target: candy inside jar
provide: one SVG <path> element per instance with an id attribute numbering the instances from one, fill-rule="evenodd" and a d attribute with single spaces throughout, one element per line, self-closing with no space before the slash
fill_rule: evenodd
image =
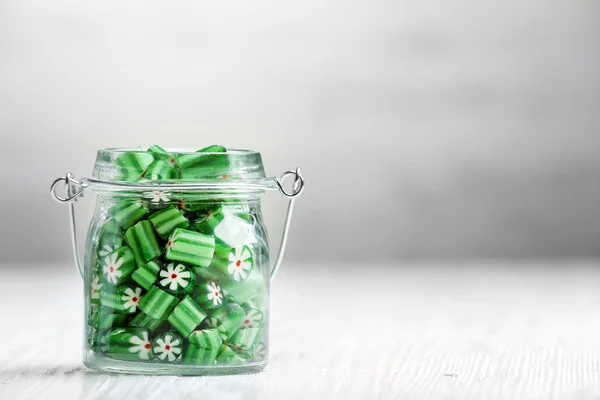
<path id="1" fill-rule="evenodd" d="M 282 250 L 271 272 L 267 233 L 262 218 L 260 196 L 266 190 L 279 190 L 290 199 L 302 191 L 303 183 L 298 171 L 293 193 L 285 192 L 279 179 L 265 177 L 260 154 L 252 151 L 226 149 L 221 146 L 211 146 L 197 151 L 167 150 L 155 145 L 147 149 L 105 149 L 99 151 L 94 170 L 94 178 L 75 181 L 70 174 L 54 182 L 65 180 L 69 198 L 54 197 L 63 202 L 71 202 L 83 195 L 83 188 L 91 187 L 97 195 L 96 211 L 88 230 L 83 274 L 86 294 L 86 334 L 84 362 L 90 368 L 107 371 L 135 373 L 189 375 L 236 373 L 260 370 L 266 365 L 268 349 L 269 283 L 281 260 Z M 283 248 L 293 202 L 291 200 L 284 230 Z"/>

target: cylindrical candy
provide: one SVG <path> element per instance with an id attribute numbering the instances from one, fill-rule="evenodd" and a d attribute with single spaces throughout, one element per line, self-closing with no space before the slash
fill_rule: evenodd
<path id="1" fill-rule="evenodd" d="M 177 171 L 174 165 L 170 163 L 166 160 L 159 159 L 152 162 L 148 167 L 143 176 L 145 178 L 152 180 L 167 180 L 177 178 Z"/>
<path id="2" fill-rule="evenodd" d="M 155 158 L 151 154 L 140 151 L 135 152 L 127 152 L 119 156 L 114 162 L 122 178 L 126 180 L 132 180 L 141 177 L 147 168 Z"/>
<path id="3" fill-rule="evenodd" d="M 179 165 L 181 169 L 182 178 L 185 179 L 222 178 L 228 178 L 229 160 L 225 147 L 214 145 L 199 150 L 194 154 L 183 154 L 178 157 Z"/>
<path id="4" fill-rule="evenodd" d="M 193 365 L 214 365 L 216 362 L 216 358 L 219 352 L 220 348 L 212 349 L 204 349 L 196 347 L 195 345 L 189 344 L 186 348 L 185 353 L 183 359 L 183 363 Z"/>
<path id="5" fill-rule="evenodd" d="M 102 306 L 91 316 L 90 325 L 98 329 L 98 331 L 103 331 L 114 328 L 124 326 L 131 315 L 119 313 L 115 313 L 115 310 L 111 309 Z"/>
<path id="6" fill-rule="evenodd" d="M 169 238 L 167 243 L 165 257 L 170 260 L 175 261 L 180 261 L 184 263 L 202 267 L 206 267 L 210 265 L 214 253 L 215 243 L 213 236 L 206 235 L 177 227 Z"/>
<path id="7" fill-rule="evenodd" d="M 224 294 L 221 289 L 221 288 L 215 281 L 210 281 L 205 284 L 198 286 L 195 295 L 195 299 L 198 304 L 204 309 L 215 309 L 222 305 L 224 298 Z"/>
<path id="8" fill-rule="evenodd" d="M 132 280 L 136 282 L 142 287 L 147 290 L 157 281 L 158 273 L 160 271 L 161 265 L 156 261 L 150 261 L 143 266 L 136 269 L 131 276 Z"/>
<path id="9" fill-rule="evenodd" d="M 245 312 L 243 308 L 237 304 L 233 303 L 230 303 L 225 305 L 214 311 L 211 315 L 211 317 L 215 318 L 221 322 L 226 333 L 227 339 L 231 338 L 234 333 L 239 329 L 243 321 L 245 316 Z"/>
<path id="10" fill-rule="evenodd" d="M 255 349 L 261 339 L 263 330 L 261 327 L 254 328 L 240 329 L 232 335 L 229 341 L 234 346 L 240 351 L 251 351 Z"/>
<path id="11" fill-rule="evenodd" d="M 223 344 L 220 349 L 216 360 L 217 364 L 232 365 L 242 365 L 247 361 L 231 349 L 227 345 Z"/>
<path id="12" fill-rule="evenodd" d="M 223 342 L 221 335 L 217 329 L 212 328 L 210 329 L 196 330 L 191 333 L 188 337 L 188 341 L 192 344 L 199 348 L 210 349 L 219 349 Z"/>
<path id="13" fill-rule="evenodd" d="M 162 325 L 164 321 L 158 320 L 153 318 L 142 312 L 140 312 L 129 322 L 129 326 L 146 329 L 151 332 L 155 331 Z"/>
<path id="14" fill-rule="evenodd" d="M 158 280 L 158 286 L 170 293 L 179 296 L 190 293 L 194 287 L 195 275 L 184 265 L 180 263 L 170 263 L 163 266 L 159 273 Z"/>
<path id="15" fill-rule="evenodd" d="M 167 332 L 155 338 L 153 342 L 153 351 L 157 359 L 168 362 L 176 362 L 182 359 L 183 339 L 178 334 L 171 332 Z"/>
<path id="16" fill-rule="evenodd" d="M 149 316 L 157 320 L 165 320 L 176 306 L 179 300 L 178 298 L 155 286 L 152 286 L 144 296 L 139 305 L 140 310 Z"/>
<path id="17" fill-rule="evenodd" d="M 128 246 L 122 246 L 105 256 L 102 262 L 102 269 L 105 280 L 112 285 L 117 285 L 128 279 L 135 269 L 135 264 L 134 255 Z"/>
<path id="18" fill-rule="evenodd" d="M 140 301 L 142 297 L 142 289 L 138 287 L 133 287 L 126 285 L 112 286 L 108 285 L 104 285 L 100 292 L 100 302 L 103 306 L 114 310 L 120 313 L 127 313 L 131 314 L 136 312 Z"/>
<path id="19" fill-rule="evenodd" d="M 147 218 L 152 224 L 156 232 L 161 238 L 166 239 L 175 228 L 188 228 L 189 224 L 188 220 L 182 214 L 179 210 L 172 205 L 154 213 Z"/>
<path id="20" fill-rule="evenodd" d="M 112 217 L 123 229 L 127 229 L 142 219 L 148 214 L 148 210 L 144 208 L 141 202 L 132 200 L 124 200 L 109 209 L 109 213 Z"/>
<path id="21" fill-rule="evenodd" d="M 152 345 L 148 337 L 148 331 L 138 328 L 119 328 L 111 331 L 107 336 L 107 350 L 110 357 L 126 360 L 149 360 L 153 358 Z"/>
<path id="22" fill-rule="evenodd" d="M 208 235 L 212 235 L 216 226 L 223 220 L 224 216 L 221 210 L 221 204 L 206 210 L 199 218 L 194 221 L 194 227 L 198 232 L 203 233 Z"/>
<path id="23" fill-rule="evenodd" d="M 158 244 L 152 224 L 146 220 L 145 220 L 139 222 L 127 230 L 125 234 L 125 238 L 135 258 L 138 267 L 142 267 L 148 262 L 156 258 L 162 254 L 161 249 Z"/>
<path id="24" fill-rule="evenodd" d="M 187 337 L 202 321 L 207 315 L 194 301 L 191 297 L 186 296 L 173 310 L 167 319 L 169 323 L 185 337 Z"/>

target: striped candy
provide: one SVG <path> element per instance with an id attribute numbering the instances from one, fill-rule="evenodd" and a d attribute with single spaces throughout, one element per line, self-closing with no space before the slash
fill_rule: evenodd
<path id="1" fill-rule="evenodd" d="M 234 333 L 239 329 L 244 319 L 246 313 L 242 307 L 237 304 L 233 303 L 228 304 L 223 306 L 216 310 L 211 315 L 212 318 L 215 318 L 222 323 L 227 339 L 231 338 Z"/>
<path id="2" fill-rule="evenodd" d="M 147 329 L 148 331 L 152 332 L 158 329 L 162 325 L 164 321 L 159 320 L 153 318 L 142 312 L 140 312 L 129 322 L 129 326 L 134 327 Z"/>
<path id="3" fill-rule="evenodd" d="M 175 166 L 166 160 L 154 160 L 148 167 L 143 176 L 145 178 L 152 180 L 167 180 L 177 178 L 179 175 Z"/>
<path id="4" fill-rule="evenodd" d="M 161 265 L 156 261 L 149 261 L 149 262 L 135 270 L 131 276 L 132 280 L 136 282 L 142 287 L 147 290 L 156 282 Z"/>
<path id="5" fill-rule="evenodd" d="M 152 318 L 159 320 L 165 320 L 176 306 L 179 300 L 178 298 L 155 286 L 152 286 L 142 299 L 139 305 L 140 310 Z"/>
<path id="6" fill-rule="evenodd" d="M 139 151 L 140 152 L 127 152 L 120 155 L 114 162 L 121 177 L 125 180 L 132 180 L 141 177 L 149 165 L 153 162 L 154 158 L 151 154 Z"/>
<path id="7" fill-rule="evenodd" d="M 194 226 L 197 231 L 211 236 L 214 232 L 214 228 L 223 220 L 224 216 L 221 210 L 221 205 L 218 205 L 209 209 L 199 218 L 194 221 Z"/>
<path id="8" fill-rule="evenodd" d="M 233 345 L 240 351 L 250 351 L 254 350 L 260 341 L 262 336 L 263 330 L 261 326 L 260 328 L 253 328 L 241 329 L 237 331 L 234 335 L 232 335 L 229 342 Z"/>
<path id="9" fill-rule="evenodd" d="M 200 324 L 207 314 L 195 303 L 191 297 L 186 296 L 174 309 L 167 319 L 169 323 L 185 337 L 186 337 Z"/>
<path id="10" fill-rule="evenodd" d="M 142 206 L 141 202 L 130 200 L 124 200 L 109 209 L 109 213 L 116 222 L 123 229 L 127 229 L 145 217 L 149 212 Z"/>
<path id="11" fill-rule="evenodd" d="M 175 261 L 179 261 L 196 266 L 203 267 L 209 266 L 213 257 L 215 245 L 214 237 L 195 232 L 188 230 L 178 228 L 173 231 L 167 242 L 165 257 L 170 260 Z"/>
<path id="12" fill-rule="evenodd" d="M 217 364 L 232 365 L 243 365 L 246 361 L 242 356 L 233 351 L 231 348 L 224 344 L 223 344 L 219 350 L 219 353 L 216 360 Z"/>
<path id="13" fill-rule="evenodd" d="M 158 257 L 162 253 L 157 241 L 152 225 L 149 221 L 144 220 L 139 222 L 127 230 L 125 234 L 125 238 L 135 258 L 138 267 L 142 267 L 148 262 Z"/>
<path id="14" fill-rule="evenodd" d="M 189 228 L 189 223 L 186 217 L 184 217 L 180 211 L 172 205 L 169 205 L 168 207 L 149 216 L 148 219 L 152 224 L 156 232 L 161 238 L 166 239 L 175 228 Z"/>
<path id="15" fill-rule="evenodd" d="M 216 359 L 219 352 L 219 348 L 215 349 L 203 349 L 199 348 L 191 344 L 187 346 L 183 359 L 183 364 L 198 365 L 213 365 L 216 363 Z"/>
<path id="16" fill-rule="evenodd" d="M 198 330 L 193 331 L 188 337 L 188 341 L 192 344 L 199 348 L 206 349 L 218 349 L 222 345 L 223 341 L 219 332 L 215 327 L 210 329 Z"/>
<path id="17" fill-rule="evenodd" d="M 178 161 L 183 179 L 195 179 L 218 178 L 227 178 L 229 166 L 229 159 L 226 153 L 226 147 L 214 145 L 199 150 L 194 154 L 183 154 L 178 157 Z"/>

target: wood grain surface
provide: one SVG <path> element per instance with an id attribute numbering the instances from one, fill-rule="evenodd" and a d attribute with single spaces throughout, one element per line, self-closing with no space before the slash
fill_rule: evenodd
<path id="1" fill-rule="evenodd" d="M 313 264 L 285 265 L 272 287 L 271 354 L 268 369 L 256 375 L 196 378 L 105 375 L 85 370 L 80 359 L 83 337 L 83 314 L 81 285 L 75 272 L 65 266 L 42 265 L 26 273 L 17 266 L 5 269 L 0 297 L 1 306 L 0 399 L 164 399 L 168 398 L 239 399 L 331 399 L 589 399 L 600 398 L 600 291 L 600 262 L 568 262 L 425 264 L 399 265 L 375 263 L 345 267 Z"/>

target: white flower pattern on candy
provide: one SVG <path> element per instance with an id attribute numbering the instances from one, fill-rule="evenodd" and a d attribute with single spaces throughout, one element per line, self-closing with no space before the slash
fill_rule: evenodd
<path id="1" fill-rule="evenodd" d="M 112 240 L 114 240 L 114 245 L 112 246 L 106 244 L 101 248 L 98 250 L 98 254 L 100 257 L 104 257 L 115 250 L 122 245 L 122 239 L 118 238 Z"/>
<path id="2" fill-rule="evenodd" d="M 207 296 L 208 300 L 213 302 L 213 305 L 217 306 L 222 304 L 222 299 L 221 288 L 213 282 L 211 282 L 207 284 L 207 289 L 208 291 Z"/>
<path id="3" fill-rule="evenodd" d="M 117 254 L 113 254 L 110 256 L 105 257 L 104 262 L 103 271 L 106 278 L 109 282 L 113 284 L 117 284 L 118 278 L 122 276 L 122 272 L 118 270 L 123 263 L 123 258 Z"/>
<path id="4" fill-rule="evenodd" d="M 91 293 L 90 298 L 93 299 L 99 299 L 100 295 L 99 293 L 104 283 L 100 283 L 99 277 L 95 276 L 91 284 Z"/>
<path id="5" fill-rule="evenodd" d="M 240 325 L 240 329 L 243 329 L 251 327 L 253 328 L 258 326 L 260 321 L 262 321 L 262 313 L 259 311 L 254 309 L 250 309 L 246 314 L 245 318 L 242 321 Z"/>
<path id="6" fill-rule="evenodd" d="M 235 248 L 229 255 L 228 258 L 230 262 L 228 269 L 228 273 L 233 276 L 234 281 L 238 281 L 246 279 L 248 275 L 248 271 L 250 271 L 252 267 L 252 254 L 250 250 L 247 246 Z"/>
<path id="7" fill-rule="evenodd" d="M 150 202 L 155 203 L 159 203 L 160 201 L 164 202 L 168 202 L 170 198 L 170 192 L 162 191 L 153 191 L 151 192 L 147 192 L 143 194 L 144 198 L 149 199 L 150 199 Z"/>
<path id="8" fill-rule="evenodd" d="M 173 291 L 177 290 L 179 286 L 184 289 L 188 286 L 191 275 L 189 271 L 185 270 L 181 264 L 177 264 L 174 268 L 173 263 L 167 265 L 167 270 L 160 270 L 160 277 L 165 278 L 160 281 L 161 285 L 165 287 L 169 284 L 168 288 Z"/>
<path id="9" fill-rule="evenodd" d="M 182 351 L 180 347 L 181 343 L 179 339 L 175 338 L 171 335 L 167 334 L 164 338 L 164 340 L 161 338 L 156 339 L 156 345 L 153 350 L 160 360 L 165 360 L 165 358 L 170 362 L 175 361 L 176 359 L 181 357 L 181 353 Z"/>
<path id="10" fill-rule="evenodd" d="M 150 360 L 151 356 L 152 345 L 148 339 L 148 332 L 142 332 L 142 338 L 134 335 L 130 339 L 130 343 L 134 345 L 128 349 L 130 353 L 139 353 L 139 358 L 145 360 Z"/>
<path id="11" fill-rule="evenodd" d="M 141 297 L 141 292 L 142 292 L 141 288 L 137 287 L 134 292 L 134 290 L 130 288 L 126 289 L 123 296 L 122 296 L 121 300 L 125 302 L 124 305 L 124 309 L 132 313 L 136 311 L 140 301 Z"/>

